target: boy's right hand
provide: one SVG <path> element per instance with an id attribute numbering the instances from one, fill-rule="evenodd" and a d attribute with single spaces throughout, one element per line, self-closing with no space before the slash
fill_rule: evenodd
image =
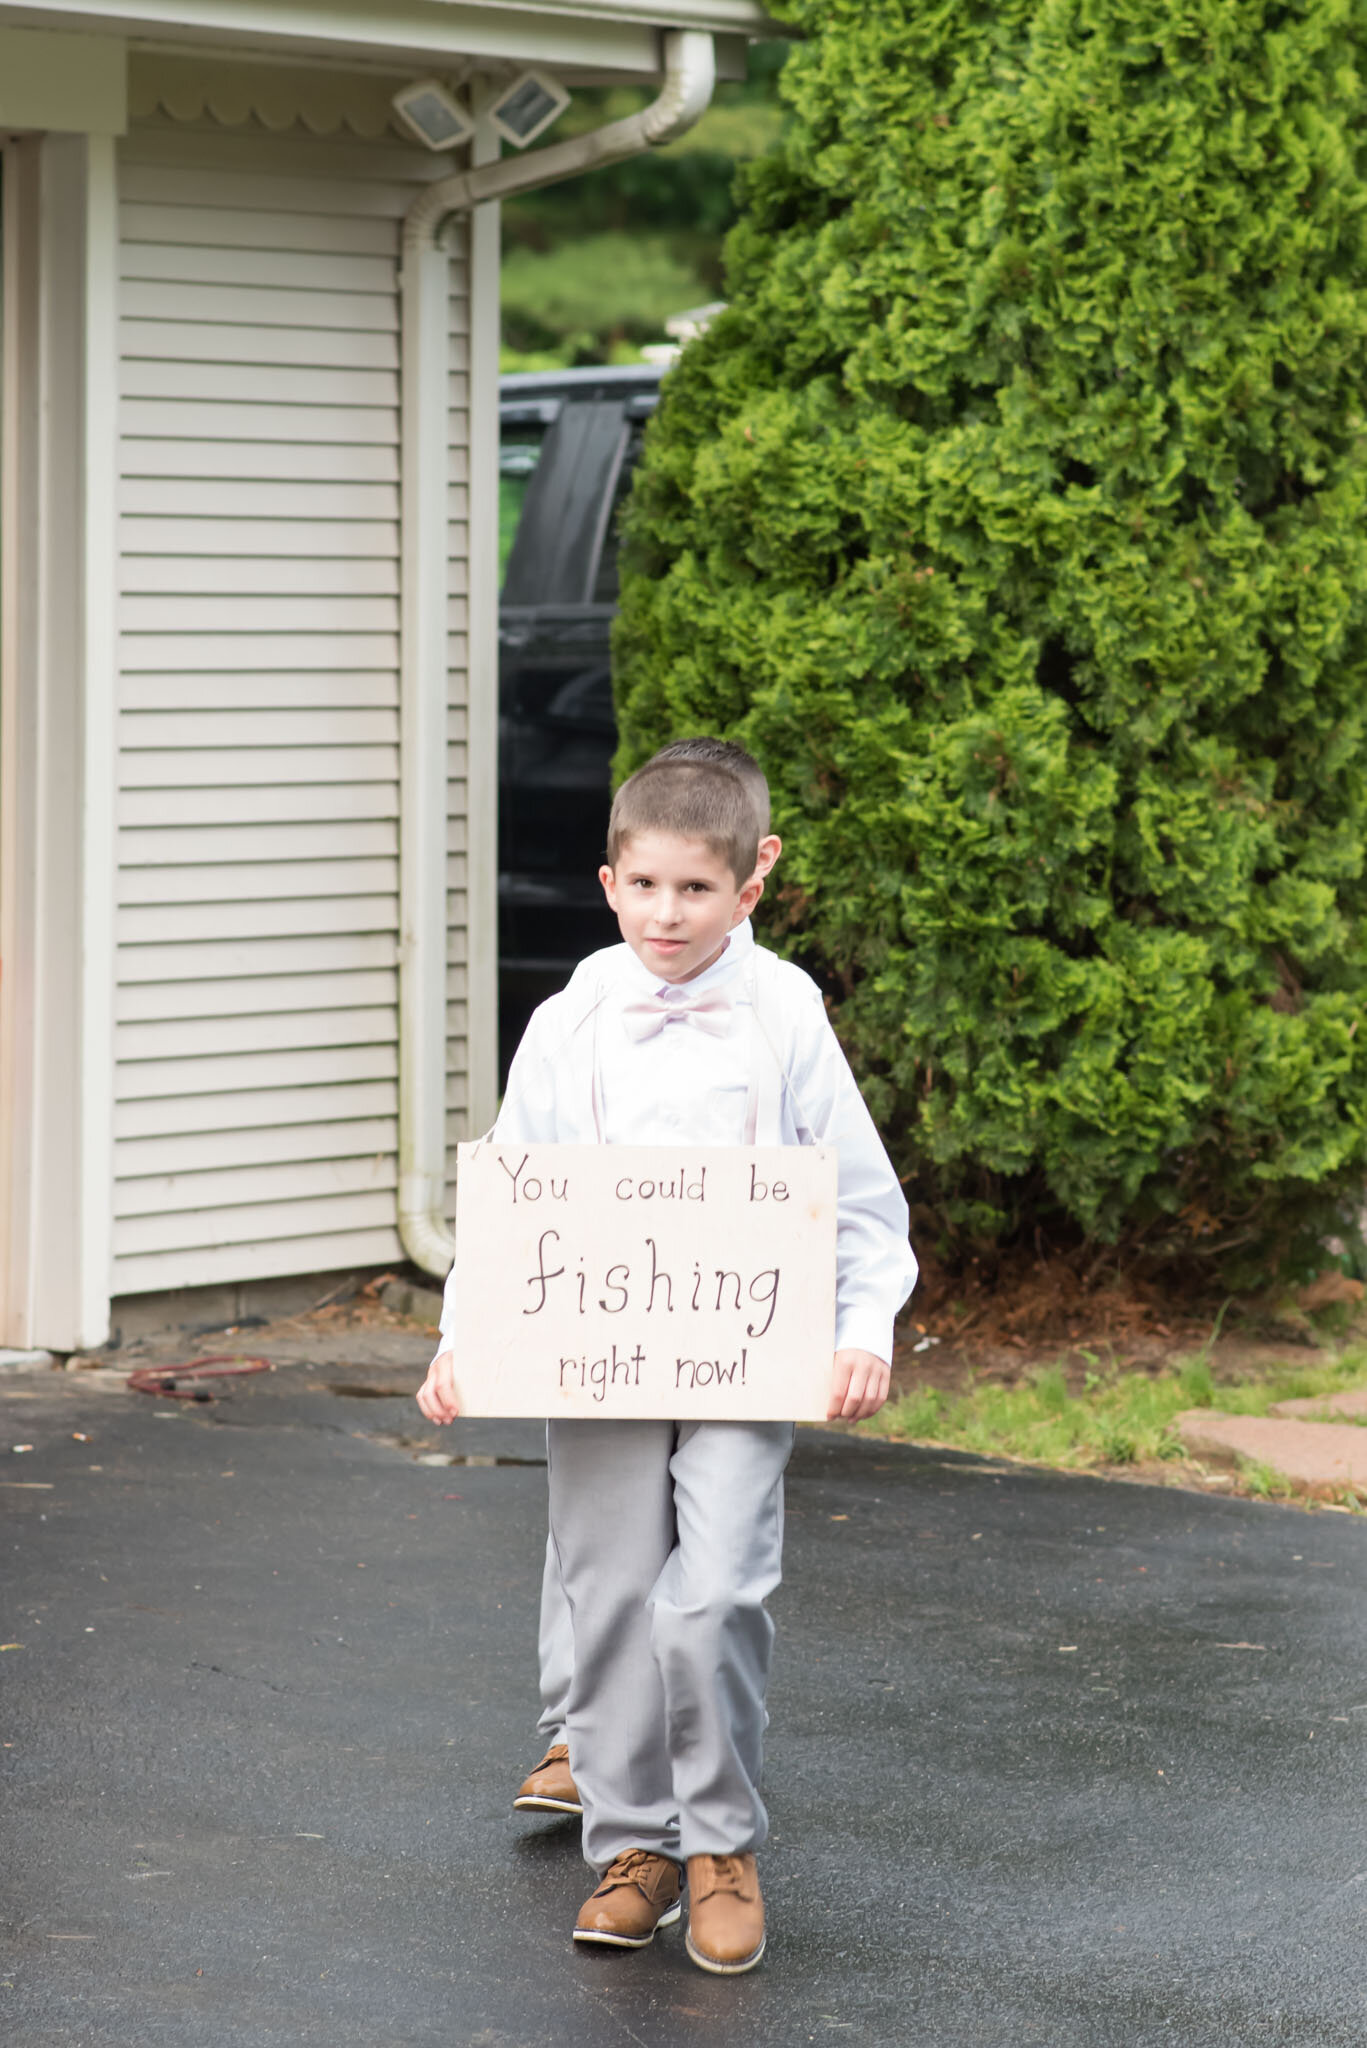
<path id="1" fill-rule="evenodd" d="M 428 1420 L 438 1424 L 450 1423 L 459 1416 L 460 1410 L 454 1380 L 454 1358 L 451 1350 L 444 1350 L 436 1356 L 429 1367 L 426 1379 L 416 1396 L 419 1407 Z"/>

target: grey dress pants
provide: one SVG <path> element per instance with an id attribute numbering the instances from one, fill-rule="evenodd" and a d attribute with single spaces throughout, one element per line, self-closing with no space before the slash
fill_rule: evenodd
<path id="1" fill-rule="evenodd" d="M 573 1638 L 571 1617 L 561 1582 L 553 1535 L 548 1534 L 541 1596 L 538 1647 L 541 1706 L 538 1729 L 548 1747 L 566 1740 L 565 1727 L 569 1689 L 573 1666 Z"/>
<path id="2" fill-rule="evenodd" d="M 795 1438 L 792 1423 L 568 1421 L 547 1428 L 551 1534 L 572 1628 L 572 1666 L 566 1716 L 570 1763 L 584 1807 L 584 1858 L 599 1871 L 626 1848 L 642 1847 L 674 1858 L 753 1851 L 766 1839 L 767 1817 L 759 1792 L 773 1626 L 764 1602 L 781 1580 L 784 1470 Z"/>

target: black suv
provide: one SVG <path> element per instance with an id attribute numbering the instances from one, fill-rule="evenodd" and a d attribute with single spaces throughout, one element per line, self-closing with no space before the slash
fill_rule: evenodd
<path id="1" fill-rule="evenodd" d="M 633 367 L 509 375 L 501 380 L 500 539 L 499 917 L 500 1033 L 504 1070 L 532 1008 L 564 983 L 579 958 L 618 937 L 595 874 L 604 850 L 615 733 L 608 640 L 617 597 L 617 517 L 659 388 L 659 370 Z"/>

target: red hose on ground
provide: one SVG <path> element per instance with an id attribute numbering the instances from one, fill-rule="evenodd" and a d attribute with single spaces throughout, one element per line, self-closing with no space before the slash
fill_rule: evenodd
<path id="1" fill-rule="evenodd" d="M 130 1390 L 159 1397 L 210 1403 L 215 1397 L 208 1390 L 193 1387 L 182 1389 L 176 1382 L 204 1377 L 244 1376 L 274 1369 L 272 1363 L 260 1357 L 246 1357 L 236 1354 L 217 1354 L 176 1365 L 140 1367 L 127 1376 L 126 1384 Z"/>

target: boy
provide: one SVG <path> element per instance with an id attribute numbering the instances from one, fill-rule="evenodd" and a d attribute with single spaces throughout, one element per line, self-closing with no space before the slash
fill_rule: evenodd
<path id="1" fill-rule="evenodd" d="M 548 1537 L 537 1642 L 542 1709 L 537 1728 L 546 1746 L 543 1758 L 520 1783 L 513 1801 L 514 1810 L 578 1816 L 583 1809 L 571 1770 L 565 1732 L 566 1705 L 572 1674 L 572 1628 L 553 1540 Z M 656 753 L 647 765 L 672 761 L 703 761 L 731 769 L 744 786 L 755 812 L 758 842 L 755 876 L 762 880 L 773 870 L 781 851 L 781 840 L 770 831 L 770 795 L 766 777 L 753 757 L 739 745 L 705 735 L 670 743 Z M 618 963 L 633 957 L 624 945 L 597 952 L 579 964 L 568 989 L 592 986 Z M 730 947 L 739 949 L 754 942 L 748 919 L 730 933 Z"/>
<path id="2" fill-rule="evenodd" d="M 766 1940 L 755 1855 L 768 1830 L 758 1787 L 773 1627 L 764 1603 L 780 1579 L 783 1474 L 794 1438 L 791 1423 L 613 1421 L 552 1421 L 548 1427 L 551 1532 L 574 1628 L 566 1733 L 584 1814 L 584 1855 L 602 1879 L 577 1916 L 576 1942 L 639 1948 L 680 1915 L 683 1864 L 689 1888 L 688 1954 L 705 1971 L 738 1975 L 760 1962 Z M 651 763 L 617 792 L 601 880 L 632 958 L 540 1007 L 515 1058 L 496 1134 L 502 1140 L 561 1143 L 832 1144 L 839 1155 L 836 1346 L 829 1414 L 853 1419 L 875 1413 L 887 1397 L 893 1316 L 914 1283 L 905 1201 L 810 979 L 761 949 L 730 944 L 760 896 L 755 811 L 737 775 L 718 763 Z M 452 1346 L 457 1314 L 449 1282 L 442 1345 L 417 1398 L 430 1421 L 455 1419 Z"/>

